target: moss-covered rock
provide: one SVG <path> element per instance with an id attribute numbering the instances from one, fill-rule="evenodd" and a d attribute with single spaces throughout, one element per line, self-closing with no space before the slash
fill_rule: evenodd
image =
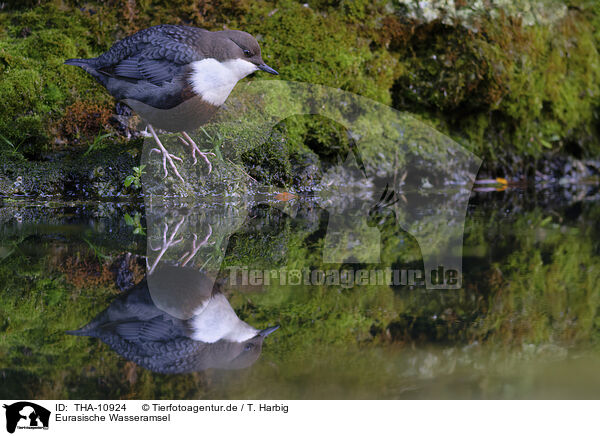
<path id="1" fill-rule="evenodd" d="M 104 144 L 95 144 L 99 149 L 82 152 L 75 152 L 54 156 L 52 160 L 38 161 L 30 161 L 7 154 L 0 167 L 0 191 L 3 196 L 50 197 L 56 197 L 84 199 L 93 199 L 123 197 L 137 197 L 141 194 L 141 190 L 125 185 L 125 180 L 133 171 L 136 160 L 122 143 L 111 141 L 105 138 Z"/>
<path id="2" fill-rule="evenodd" d="M 394 103 L 396 107 L 418 113 L 455 137 L 472 151 L 496 163 L 512 156 L 538 158 L 547 150 L 580 156 L 596 156 L 599 152 L 596 126 L 600 91 L 600 58 L 597 48 L 596 26 L 598 7 L 589 2 L 580 8 L 570 8 L 549 20 L 526 21 L 521 14 L 510 14 L 502 8 L 473 15 L 468 25 L 456 17 L 435 16 L 431 21 L 399 15 L 385 20 L 381 40 L 401 55 L 401 73 L 394 86 Z M 511 172 L 518 172 L 520 168 L 513 168 Z"/>
<path id="3" fill-rule="evenodd" d="M 9 2 L 0 17 L 0 149 L 35 159 L 52 150 L 86 146 L 103 132 L 122 134 L 111 121 L 115 105 L 108 93 L 83 71 L 62 64 L 69 57 L 93 57 L 106 50 L 116 40 L 150 25 L 169 23 L 193 25 L 210 29 L 240 28 L 257 36 L 265 59 L 281 73 L 279 79 L 305 82 L 339 88 L 415 114 L 487 160 L 489 169 L 511 174 L 530 174 L 537 160 L 549 152 L 589 158 L 600 155 L 597 127 L 600 87 L 600 7 L 591 0 L 550 1 L 543 5 L 525 0 L 497 1 L 489 7 L 437 0 L 425 6 L 417 2 L 401 1 L 395 3 L 323 1 L 262 1 L 168 2 L 163 0 L 91 2 L 46 0 L 39 2 Z M 318 156 L 333 155 L 344 145 L 345 135 L 323 134 L 318 120 L 290 121 L 287 126 L 288 145 L 306 141 L 320 144 Z M 263 168 L 268 162 L 297 160 L 293 153 L 305 153 L 307 147 L 288 147 L 283 150 L 265 148 L 250 158 L 251 166 Z M 275 179 L 290 180 L 289 166 L 282 164 Z"/>
<path id="4" fill-rule="evenodd" d="M 0 14 L 0 26 L 3 30 L 0 40 L 0 90 L 1 100 L 0 133 L 3 138 L 2 149 L 14 149 L 29 156 L 36 156 L 51 149 L 59 139 L 55 125 L 66 113 L 67 108 L 80 99 L 91 101 L 105 111 L 110 110 L 111 98 L 94 83 L 93 79 L 63 64 L 64 60 L 71 57 L 89 56 L 98 51 L 98 43 L 90 37 L 92 30 L 99 27 L 99 23 L 91 19 L 90 15 L 78 9 L 64 9 L 49 3 L 33 9 Z M 87 131 L 83 134 L 89 140 L 98 134 L 99 126 L 93 125 L 93 131 Z M 73 123 L 68 118 L 64 124 Z"/>

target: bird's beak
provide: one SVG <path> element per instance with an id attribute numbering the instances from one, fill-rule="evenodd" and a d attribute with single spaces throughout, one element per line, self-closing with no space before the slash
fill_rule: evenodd
<path id="1" fill-rule="evenodd" d="M 261 70 L 274 75 L 278 75 L 279 74 L 277 71 L 265 64 L 261 64 L 263 65 L 258 65 L 258 68 Z"/>
<path id="2" fill-rule="evenodd" d="M 277 326 L 269 327 L 265 329 L 260 331 L 259 334 L 260 336 L 265 337 L 276 331 L 280 327 L 278 324 Z"/>

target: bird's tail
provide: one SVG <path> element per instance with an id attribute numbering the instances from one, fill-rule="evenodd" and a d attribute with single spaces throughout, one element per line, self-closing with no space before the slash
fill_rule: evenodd
<path id="1" fill-rule="evenodd" d="M 79 329 L 75 330 L 70 330 L 64 332 L 67 334 L 77 336 L 94 336 L 96 331 L 95 326 L 92 322 Z"/>
<path id="2" fill-rule="evenodd" d="M 81 68 L 85 71 L 90 74 L 103 85 L 106 86 L 106 82 L 108 78 L 106 75 L 96 69 L 97 66 L 95 57 L 91 59 L 69 59 L 64 62 L 64 64 L 69 65 L 76 66 Z"/>
<path id="3" fill-rule="evenodd" d="M 97 78 L 101 75 L 96 71 L 95 59 L 67 59 L 63 64 L 76 66 L 81 68 L 85 71 L 91 74 Z"/>
<path id="4" fill-rule="evenodd" d="M 75 59 L 69 59 L 64 62 L 64 64 L 69 65 L 77 66 L 86 69 L 90 66 L 90 60 L 88 59 L 77 59 L 73 58 Z"/>
<path id="5" fill-rule="evenodd" d="M 67 334 L 77 336 L 87 336 L 87 330 L 84 328 L 76 330 L 70 330 L 64 332 Z"/>

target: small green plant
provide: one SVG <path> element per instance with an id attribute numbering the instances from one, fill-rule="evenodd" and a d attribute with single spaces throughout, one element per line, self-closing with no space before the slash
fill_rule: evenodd
<path id="1" fill-rule="evenodd" d="M 90 145 L 88 149 L 84 152 L 84 156 L 86 156 L 99 146 L 105 138 L 112 136 L 112 133 L 108 133 L 104 134 L 98 134 L 94 140 Z"/>
<path id="2" fill-rule="evenodd" d="M 200 129 L 206 136 L 209 140 L 211 142 L 214 144 L 213 151 L 217 157 L 220 161 L 223 161 L 223 156 L 222 156 L 220 148 L 222 144 L 224 139 L 220 133 L 216 132 L 215 136 L 211 136 L 204 128 L 205 127 L 200 127 Z"/>
<path id="3" fill-rule="evenodd" d="M 141 177 L 144 171 L 145 165 L 141 165 L 138 167 L 133 167 L 133 172 L 135 172 L 131 175 L 127 176 L 124 182 L 125 187 L 128 187 L 132 185 L 138 190 L 141 186 Z"/>
<path id="4" fill-rule="evenodd" d="M 98 246 L 94 244 L 85 237 L 83 239 L 92 251 L 100 264 L 102 264 L 104 260 L 109 260 L 112 258 L 108 255 L 104 254 Z"/>
<path id="5" fill-rule="evenodd" d="M 0 139 L 5 143 L 10 146 L 13 150 L 16 150 L 16 148 L 14 144 L 11 141 L 1 134 L 0 135 Z"/>
<path id="6" fill-rule="evenodd" d="M 19 153 L 20 144 L 15 145 L 14 143 L 4 136 L 5 135 L 0 134 L 0 142 L 5 144 L 9 146 L 10 148 L 11 149 L 7 151 L 11 154 L 16 155 Z"/>
<path id="7" fill-rule="evenodd" d="M 141 214 L 137 211 L 133 217 L 132 217 L 128 214 L 124 214 L 124 219 L 127 226 L 131 226 L 134 227 L 133 234 L 138 235 L 146 235 L 145 230 L 141 223 Z"/>

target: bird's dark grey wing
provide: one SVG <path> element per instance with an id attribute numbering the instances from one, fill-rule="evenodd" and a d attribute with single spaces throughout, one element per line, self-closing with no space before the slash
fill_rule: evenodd
<path id="1" fill-rule="evenodd" d="M 194 48 L 200 39 L 208 37 L 211 33 L 205 30 L 184 26 L 159 25 L 143 30 L 114 44 L 107 52 L 95 59 L 95 67 L 97 71 L 107 76 L 132 81 L 148 81 L 158 86 L 170 81 L 182 74 L 185 66 L 190 63 L 204 58 L 204 56 Z"/>
<path id="2" fill-rule="evenodd" d="M 140 341 L 169 341 L 184 335 L 181 323 L 166 317 L 159 316 L 149 320 L 138 320 L 134 319 L 127 321 L 122 321 L 106 324 L 99 327 L 106 332 L 112 332 L 126 340 L 135 342 Z"/>
<path id="3" fill-rule="evenodd" d="M 160 87 L 164 82 L 170 82 L 175 78 L 184 74 L 183 65 L 178 65 L 166 60 L 148 59 L 142 56 L 138 56 L 130 58 L 124 59 L 111 68 L 100 69 L 99 71 L 117 78 L 134 81 L 139 81 L 144 80 Z"/>
<path id="4" fill-rule="evenodd" d="M 158 25 L 140 31 L 116 43 L 106 52 L 96 58 L 97 67 L 106 67 L 114 65 L 127 58 L 134 57 L 144 51 L 151 54 L 179 64 L 185 64 L 195 60 L 200 53 L 193 48 L 199 45 L 199 40 L 210 37 L 211 33 L 207 30 L 193 27 L 170 25 Z"/>

